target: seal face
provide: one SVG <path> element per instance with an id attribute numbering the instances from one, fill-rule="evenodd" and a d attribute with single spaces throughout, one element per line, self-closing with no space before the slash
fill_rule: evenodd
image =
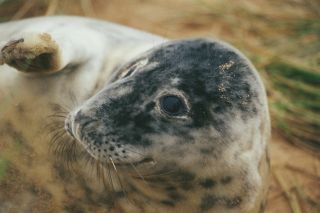
<path id="1" fill-rule="evenodd" d="M 170 172 L 175 171 L 167 179 L 157 180 L 148 180 L 152 183 L 157 183 L 161 190 L 170 187 L 177 187 L 175 199 L 170 196 L 159 201 L 163 205 L 175 207 L 187 200 L 195 200 L 196 212 L 204 212 L 208 211 L 225 212 L 236 209 L 236 212 L 247 212 L 252 209 L 261 193 L 262 182 L 258 169 L 261 156 L 265 151 L 269 125 L 267 106 L 263 87 L 255 70 L 239 52 L 224 43 L 205 39 L 190 39 L 168 42 L 154 48 L 118 69 L 115 73 L 110 83 L 78 108 L 70 113 L 65 122 L 65 128 L 87 151 L 96 160 L 119 167 L 132 164 L 140 171 L 141 176 L 165 171 Z M 190 189 L 194 195 L 183 196 L 181 191 Z M 123 178 L 128 182 L 132 181 L 129 176 Z M 145 163 L 152 163 L 151 169 Z"/>
<path id="2" fill-rule="evenodd" d="M 244 124 L 249 120 L 256 117 L 262 106 L 262 102 L 259 98 L 259 83 L 245 60 L 232 50 L 218 43 L 202 39 L 171 42 L 154 49 L 118 71 L 111 84 L 107 85 L 100 93 L 93 97 L 76 111 L 71 113 L 70 119 L 66 120 L 66 126 L 73 126 L 68 131 L 87 146 L 87 150 L 97 159 L 106 160 L 111 156 L 118 162 L 135 161 L 135 154 L 120 155 L 126 146 L 135 149 L 142 149 L 147 152 L 157 146 L 167 150 L 165 155 L 171 156 L 170 150 L 176 151 L 189 144 L 198 143 L 198 150 L 209 148 L 219 152 L 221 148 L 233 142 L 234 133 L 232 129 L 233 123 L 237 119 Z M 201 144 L 202 138 L 196 133 L 205 129 L 213 133 L 211 142 Z M 154 139 L 164 135 L 176 138 L 175 142 Z M 118 78 L 123 72 L 134 67 L 134 71 L 122 78 Z M 137 68 L 135 64 L 148 60 L 145 65 Z M 114 156 L 119 153 L 119 157 Z"/>

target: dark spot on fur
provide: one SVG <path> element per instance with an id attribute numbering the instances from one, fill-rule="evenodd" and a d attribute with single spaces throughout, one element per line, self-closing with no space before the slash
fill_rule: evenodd
<path id="1" fill-rule="evenodd" d="M 208 155 L 212 155 L 212 153 L 213 153 L 215 149 L 213 148 L 201 148 L 200 151 L 202 154 Z"/>
<path id="2" fill-rule="evenodd" d="M 220 106 L 218 106 L 213 109 L 215 113 L 222 113 L 223 112 L 223 108 Z"/>
<path id="3" fill-rule="evenodd" d="M 232 177 L 230 176 L 226 176 L 220 179 L 220 183 L 224 185 L 231 183 L 232 179 Z"/>
<path id="4" fill-rule="evenodd" d="M 148 182 L 155 183 L 162 183 L 160 184 L 165 183 L 167 182 L 167 179 L 163 177 L 159 176 L 154 176 L 156 177 L 145 177 L 145 178 Z"/>
<path id="5" fill-rule="evenodd" d="M 185 170 L 181 170 L 174 174 L 174 180 L 178 183 L 180 183 L 180 187 L 184 190 L 190 190 L 192 189 L 194 185 L 193 182 L 195 178 L 195 174 Z"/>
<path id="6" fill-rule="evenodd" d="M 147 104 L 145 108 L 146 111 L 148 112 L 152 110 L 155 106 L 155 102 L 151 102 Z"/>
<path id="7" fill-rule="evenodd" d="M 26 111 L 25 108 L 26 107 L 22 104 L 17 104 L 16 107 L 18 113 L 22 116 L 23 116 Z"/>
<path id="8" fill-rule="evenodd" d="M 164 189 L 169 192 L 172 191 L 176 191 L 176 187 L 172 186 L 168 186 Z"/>
<path id="9" fill-rule="evenodd" d="M 264 213 L 265 207 L 264 203 L 261 203 L 259 211 L 259 213 Z"/>
<path id="10" fill-rule="evenodd" d="M 270 164 L 271 166 L 270 161 L 270 159 L 269 150 L 267 146 L 266 150 L 266 154 L 265 152 L 266 157 L 266 161 L 268 166 L 268 168 L 270 168 Z"/>
<path id="11" fill-rule="evenodd" d="M 71 204 L 65 207 L 65 211 L 69 213 L 85 213 L 84 209 L 82 208 L 80 204 L 76 203 L 72 204 Z"/>
<path id="12" fill-rule="evenodd" d="M 175 173 L 175 176 L 176 180 L 180 182 L 180 181 L 183 182 L 189 182 L 194 180 L 195 178 L 195 174 L 190 172 L 190 171 L 183 170 L 179 170 L 179 171 Z"/>
<path id="13" fill-rule="evenodd" d="M 236 197 L 232 199 L 227 199 L 226 202 L 226 206 L 229 208 L 234 208 L 240 205 L 242 201 L 243 200 L 239 197 Z"/>
<path id="14" fill-rule="evenodd" d="M 204 188 L 211 188 L 215 186 L 216 184 L 217 183 L 213 180 L 209 178 L 207 178 L 205 179 L 200 181 L 200 185 Z"/>
<path id="15" fill-rule="evenodd" d="M 181 185 L 180 185 L 183 190 L 188 191 L 192 189 L 193 189 L 193 184 L 188 182 L 186 183 L 181 183 Z"/>
<path id="16" fill-rule="evenodd" d="M 174 202 L 171 200 L 162 200 L 161 203 L 167 206 L 174 207 L 175 206 L 175 202 Z"/>
<path id="17" fill-rule="evenodd" d="M 178 202 L 182 200 L 183 198 L 179 193 L 175 191 L 172 191 L 168 193 L 169 198 L 173 201 L 176 202 Z"/>
<path id="18" fill-rule="evenodd" d="M 209 210 L 214 207 L 217 201 L 218 201 L 217 197 L 216 197 L 212 195 L 206 194 L 208 195 L 203 196 L 201 199 L 200 209 L 203 211 L 205 211 Z"/>

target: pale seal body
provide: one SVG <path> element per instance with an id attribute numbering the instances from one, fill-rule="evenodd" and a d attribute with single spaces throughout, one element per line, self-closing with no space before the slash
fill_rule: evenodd
<path id="1" fill-rule="evenodd" d="M 238 51 L 224 42 L 207 39 L 193 39 L 170 41 L 160 37 L 109 23 L 82 18 L 62 17 L 49 17 L 32 19 L 0 25 L 0 40 L 4 42 L 0 60 L 29 74 L 24 75 L 7 66 L 0 67 L 0 94 L 10 101 L 6 108 L 6 114 L 1 114 L 1 128 L 13 129 L 22 133 L 31 146 L 37 147 L 40 140 L 36 138 L 47 117 L 52 111 L 51 103 L 67 103 L 71 91 L 80 103 L 67 112 L 68 116 L 57 114 L 63 118 L 63 135 L 76 143 L 87 157 L 96 163 L 102 171 L 106 189 L 100 192 L 109 196 L 107 201 L 100 201 L 95 204 L 109 203 L 105 208 L 110 212 L 259 212 L 263 211 L 267 188 L 268 164 L 267 142 L 270 136 L 270 122 L 265 91 L 257 72 L 248 60 Z"/>

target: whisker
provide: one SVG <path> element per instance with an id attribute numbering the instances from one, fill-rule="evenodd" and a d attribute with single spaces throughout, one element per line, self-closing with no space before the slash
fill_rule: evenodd
<path id="1" fill-rule="evenodd" d="M 66 131 L 64 127 L 65 126 L 47 126 L 47 128 L 48 132 L 49 130 L 48 135 L 52 135 L 51 136 L 55 134 L 56 132 L 61 131 Z"/>
<path id="2" fill-rule="evenodd" d="M 62 104 L 53 103 L 50 103 L 49 105 L 52 109 L 53 108 L 54 111 L 66 112 L 67 113 L 72 110 L 68 107 L 67 106 L 63 106 Z"/>
<path id="3" fill-rule="evenodd" d="M 93 166 L 95 162 L 90 155 L 88 155 L 86 151 L 82 151 L 81 154 L 81 158 L 83 159 L 86 166 L 87 168 L 89 163 L 90 164 L 89 169 L 90 169 L 89 173 L 92 175 L 94 168 L 94 166 Z"/>
<path id="4" fill-rule="evenodd" d="M 164 176 L 173 174 L 177 171 L 176 170 L 173 170 L 165 172 L 161 173 L 158 173 L 144 174 L 144 178 L 146 179 L 159 176 Z"/>
<path id="5" fill-rule="evenodd" d="M 64 130 L 64 121 L 56 120 L 48 122 L 40 129 L 43 131 L 47 132 L 49 134 L 53 131 L 57 129 L 61 129 L 63 128 Z"/>
<path id="6" fill-rule="evenodd" d="M 54 139 L 55 140 L 51 142 L 49 146 L 49 150 L 56 156 L 58 156 L 62 154 L 61 150 L 62 150 L 63 146 L 65 146 L 65 143 L 63 139 L 63 135 L 59 135 Z"/>
<path id="7" fill-rule="evenodd" d="M 110 167 L 109 163 L 107 163 L 108 171 L 108 175 L 110 182 L 111 187 L 113 192 L 115 192 L 114 183 L 113 185 L 113 180 Z"/>
<path id="8" fill-rule="evenodd" d="M 109 158 L 112 164 L 115 171 L 115 173 L 117 177 L 120 187 L 125 197 L 127 198 L 127 193 L 124 187 L 120 177 L 118 171 L 114 162 L 112 158 L 110 156 Z"/>
<path id="9" fill-rule="evenodd" d="M 52 120 L 54 121 L 47 122 L 45 126 L 44 124 L 44 128 L 48 127 L 52 127 L 50 126 L 55 127 L 63 127 L 64 125 L 64 121 L 60 120 Z"/>
<path id="10" fill-rule="evenodd" d="M 100 161 L 98 160 L 97 159 L 95 163 L 96 169 L 96 174 L 99 180 L 100 180 L 101 170 L 100 165 Z"/>
<path id="11" fill-rule="evenodd" d="M 138 154 L 145 157 L 146 155 L 143 154 L 133 150 L 129 148 L 126 148 L 125 150 Z"/>
<path id="12" fill-rule="evenodd" d="M 69 160 L 71 159 L 70 150 L 70 145 L 66 143 L 66 141 L 62 139 L 63 140 L 59 141 L 59 145 L 58 143 L 55 150 L 55 154 L 59 157 L 60 157 L 61 160 L 66 159 L 64 160 Z"/>
<path id="13" fill-rule="evenodd" d="M 78 105 L 79 103 L 78 99 L 77 98 L 73 92 L 71 90 L 69 93 L 70 99 L 74 107 Z"/>
<path id="14" fill-rule="evenodd" d="M 55 143 L 57 140 L 59 138 L 66 134 L 67 133 L 63 130 L 60 130 L 58 131 L 52 136 L 50 141 L 50 145 Z"/>
<path id="15" fill-rule="evenodd" d="M 74 171 L 74 163 L 77 162 L 79 154 L 78 145 L 76 141 L 72 138 L 66 135 L 64 131 L 60 130 L 58 130 L 51 139 L 49 148 L 54 154 L 56 158 L 59 162 L 65 164 L 67 169 L 71 171 Z"/>
<path id="16" fill-rule="evenodd" d="M 146 182 L 144 178 L 142 174 L 141 176 L 141 174 L 137 169 L 135 165 L 130 162 L 130 164 L 138 175 L 143 181 L 145 184 Z"/>
<path id="17" fill-rule="evenodd" d="M 64 121 L 64 119 L 67 115 L 67 113 L 52 113 L 54 114 L 50 114 L 45 117 L 49 120 L 50 120 L 50 124 L 52 122 L 62 122 L 63 119 Z M 61 117 L 61 116 L 65 116 L 65 117 Z"/>
<path id="18" fill-rule="evenodd" d="M 72 153 L 70 157 L 67 156 L 69 155 L 64 156 L 64 155 L 60 157 L 63 158 L 64 163 L 66 163 L 67 167 L 70 171 L 74 171 L 75 170 L 74 165 L 74 164 L 76 161 L 77 160 L 76 157 L 75 153 Z M 72 151 L 73 150 L 75 149 L 73 148 L 71 148 L 71 153 Z M 67 153 L 69 151 L 63 150 Z"/>
<path id="19" fill-rule="evenodd" d="M 49 118 L 67 118 L 67 116 L 63 114 L 64 115 L 60 114 L 62 115 L 58 114 L 53 114 L 46 116 Z"/>
<path id="20" fill-rule="evenodd" d="M 107 189 L 107 186 L 105 178 L 105 168 L 102 164 L 100 165 L 102 169 L 102 181 L 105 189 L 106 187 Z"/>
<path id="21" fill-rule="evenodd" d="M 116 167 L 111 157 L 109 157 L 110 160 L 116 173 L 118 172 Z"/>

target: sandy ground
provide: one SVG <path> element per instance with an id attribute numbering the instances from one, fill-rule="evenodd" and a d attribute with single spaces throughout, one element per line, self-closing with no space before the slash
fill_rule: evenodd
<path id="1" fill-rule="evenodd" d="M 295 208 L 295 203 L 298 202 L 301 206 L 301 212 L 319 212 L 320 186 L 320 159 L 319 154 L 312 153 L 292 145 L 276 134 L 274 133 L 271 141 L 270 148 L 272 171 L 272 179 L 268 199 L 267 212 L 273 213 L 280 212 L 298 212 L 300 211 L 292 211 L 291 208 Z"/>

